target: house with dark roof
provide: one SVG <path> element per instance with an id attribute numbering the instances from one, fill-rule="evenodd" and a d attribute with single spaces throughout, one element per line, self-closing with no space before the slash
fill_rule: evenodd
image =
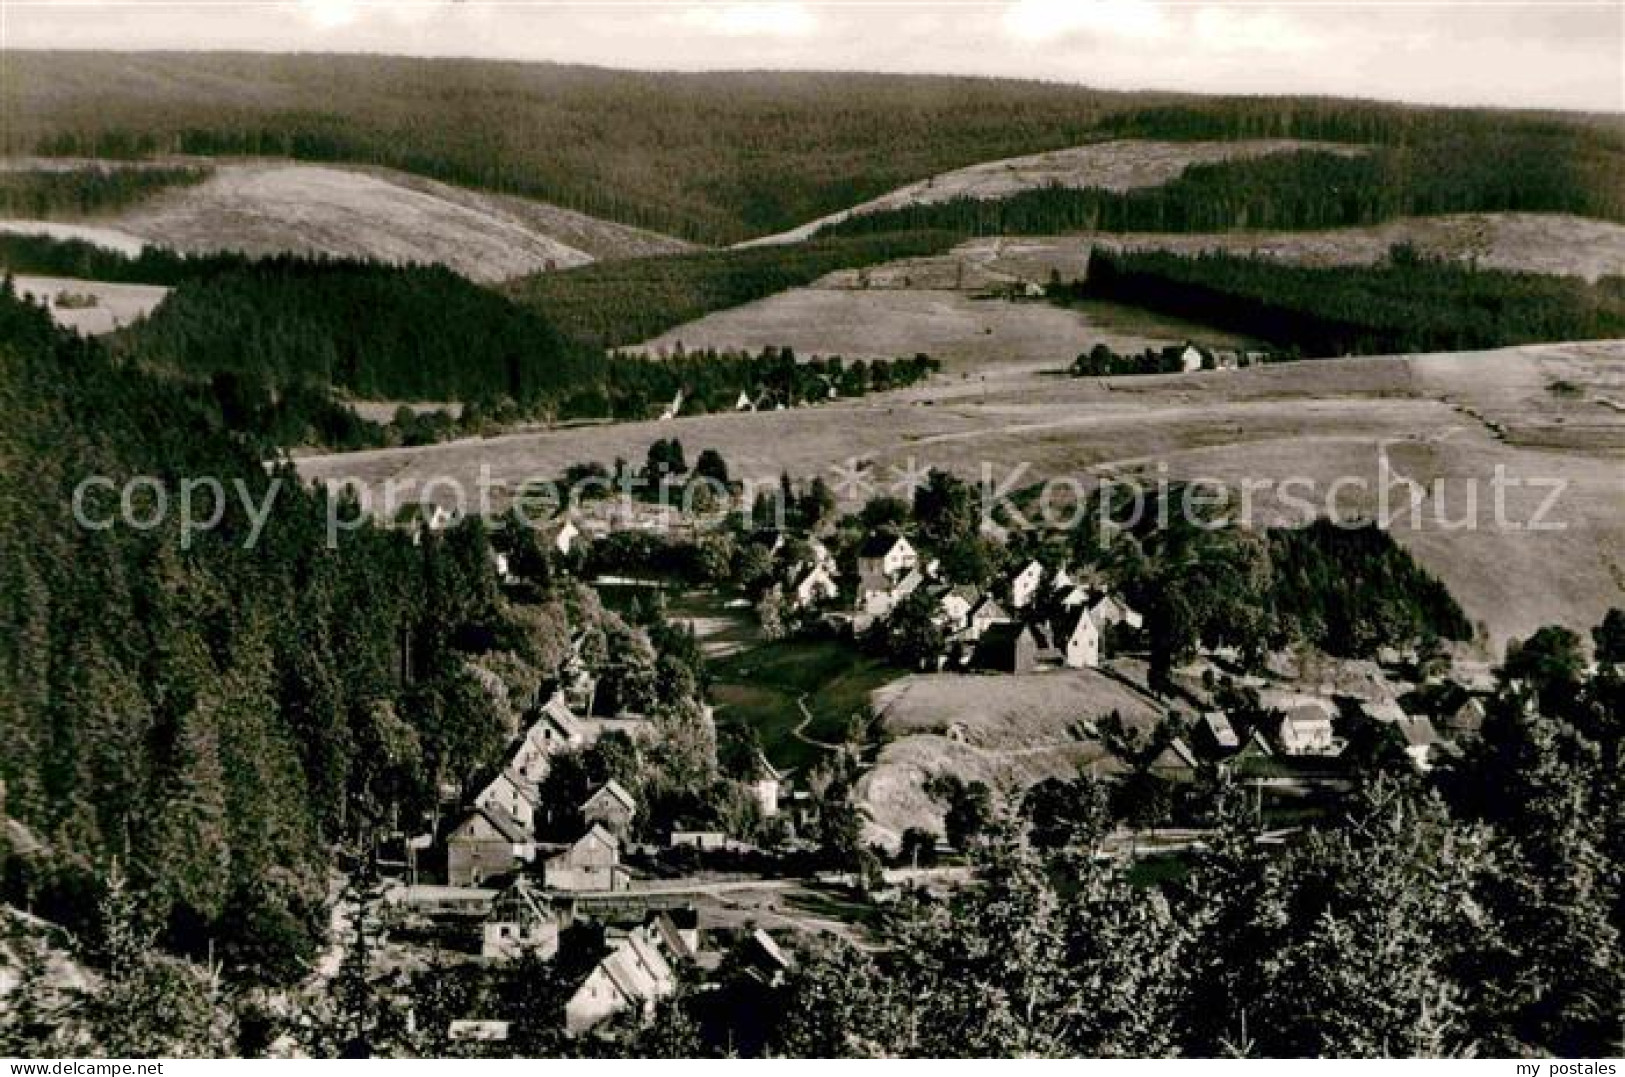
<path id="1" fill-rule="evenodd" d="M 1194 780 L 1199 764 L 1194 754 L 1182 738 L 1175 738 L 1162 748 L 1145 766 L 1148 772 L 1169 782 L 1186 782 Z"/>
<path id="2" fill-rule="evenodd" d="M 1026 673 L 1035 669 L 1039 658 L 1040 646 L 1032 631 L 1025 625 L 1006 622 L 991 625 L 977 640 L 971 663 L 974 668 L 985 671 L 1009 673 Z"/>
<path id="3" fill-rule="evenodd" d="M 918 567 L 919 557 L 917 550 L 902 535 L 872 534 L 862 544 L 858 553 L 858 567 L 860 575 L 875 573 L 890 578 L 895 578 Z"/>

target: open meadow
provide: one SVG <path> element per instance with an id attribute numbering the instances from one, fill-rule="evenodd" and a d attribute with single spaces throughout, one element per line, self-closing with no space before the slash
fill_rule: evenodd
<path id="1" fill-rule="evenodd" d="M 309 480 L 358 485 L 380 500 L 391 482 L 397 500 L 415 500 L 430 479 L 461 482 L 471 509 L 483 475 L 495 508 L 529 479 L 557 477 L 571 462 L 639 459 L 656 438 L 678 437 L 692 452 L 715 447 L 736 475 L 773 483 L 783 470 L 800 477 L 825 476 L 848 506 L 888 487 L 903 466 L 943 466 L 976 480 L 986 472 L 1000 490 L 1036 484 L 1046 477 L 1071 476 L 1086 486 L 1102 480 L 1201 478 L 1262 485 L 1251 500 L 1259 522 L 1302 520 L 1306 492 L 1319 510 L 1331 499 L 1346 518 L 1378 511 L 1378 478 L 1414 480 L 1429 487 L 1418 512 L 1393 519 L 1394 533 L 1457 597 L 1497 657 L 1508 638 L 1556 621 L 1584 630 L 1625 597 L 1625 388 L 1625 341 L 1524 347 L 1477 353 L 1316 361 L 1201 374 L 1085 379 L 1035 372 L 984 381 L 946 376 L 926 386 L 808 408 L 530 432 L 426 446 L 301 457 L 297 465 Z M 453 488 L 442 484 L 431 496 L 449 501 Z M 1498 474 L 1502 523 L 1496 522 Z"/>

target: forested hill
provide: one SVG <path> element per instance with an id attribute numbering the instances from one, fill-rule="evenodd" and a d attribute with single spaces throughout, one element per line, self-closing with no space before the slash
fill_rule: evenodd
<path id="1" fill-rule="evenodd" d="M 144 919 L 171 949 L 222 961 L 232 979 L 283 980 L 303 975 L 325 929 L 331 850 L 391 821 L 419 826 L 440 782 L 461 783 L 498 753 L 516 720 L 507 700 L 474 665 L 501 651 L 500 668 L 550 676 L 566 650 L 572 617 L 553 604 L 522 625 L 501 605 L 483 528 L 472 522 L 414 545 L 406 534 L 361 527 L 327 544 L 327 501 L 288 472 L 268 473 L 233 433 L 166 383 L 108 355 L 101 343 L 57 331 L 44 311 L 19 300 L 8 285 L 0 299 L 0 545 L 0 815 L 24 826 L 40 847 L 8 849 L 0 826 L 0 902 L 42 909 L 75 933 L 93 930 L 107 866 L 116 859 L 139 894 Z M 216 478 L 229 493 L 219 526 L 182 535 L 176 509 L 181 479 Z M 143 523 L 170 511 L 155 527 L 105 526 L 119 511 L 118 487 L 146 475 L 130 504 Z M 85 499 L 87 527 L 74 520 L 74 490 L 93 475 L 112 484 Z M 402 638 L 410 640 L 412 677 L 400 678 Z M 214 502 L 199 488 L 195 516 L 207 520 Z M 248 501 L 264 524 L 255 541 Z"/>
<path id="2" fill-rule="evenodd" d="M 149 317 L 129 331 L 142 359 L 202 377 L 229 370 L 264 385 L 334 386 L 364 398 L 477 400 L 505 396 L 517 402 L 536 402 L 599 377 L 602 355 L 558 332 L 548 320 L 441 267 L 399 266 L 282 257 L 250 263 L 185 282 Z"/>
<path id="3" fill-rule="evenodd" d="M 1614 191 L 1625 161 L 1625 135 L 1618 122 L 1595 117 L 1406 107 L 1365 102 L 1285 98 L 1208 98 L 1160 93 L 1108 93 L 1070 86 L 1003 80 L 840 73 L 641 73 L 543 64 L 322 55 L 42 53 L 10 52 L 1 103 L 10 119 L 5 152 L 132 157 L 172 153 L 276 156 L 380 164 L 472 187 L 512 192 L 711 244 L 780 232 L 952 168 L 1111 138 L 1217 139 L 1279 137 L 1355 142 L 1417 151 L 1434 148 L 1428 168 L 1463 160 L 1494 164 L 1485 174 L 1510 180 L 1531 167 L 1573 196 L 1563 208 Z"/>

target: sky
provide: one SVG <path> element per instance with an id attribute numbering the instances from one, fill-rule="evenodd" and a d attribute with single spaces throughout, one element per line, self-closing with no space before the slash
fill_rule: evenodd
<path id="1" fill-rule="evenodd" d="M 945 73 L 1038 78 L 1115 89 L 1150 88 L 1223 93 L 1313 93 L 1434 103 L 1563 108 L 1625 112 L 1625 0 L 1320 0 L 1225 2 L 1218 0 L 866 0 L 695 2 L 504 0 L 0 0 L 0 45 L 13 48 L 184 49 L 383 53 L 535 60 L 663 70 L 791 69 Z"/>

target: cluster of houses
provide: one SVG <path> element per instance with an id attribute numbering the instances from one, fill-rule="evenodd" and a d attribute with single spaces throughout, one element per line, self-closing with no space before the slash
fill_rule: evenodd
<path id="1" fill-rule="evenodd" d="M 1191 780 L 1203 762 L 1232 767 L 1267 759 L 1281 759 L 1307 763 L 1338 758 L 1348 746 L 1337 730 L 1338 706 L 1331 700 L 1320 696 L 1294 695 L 1271 700 L 1265 720 L 1240 727 L 1221 710 L 1206 711 L 1195 720 L 1187 737 L 1177 737 L 1164 744 L 1144 766 L 1150 772 L 1171 781 Z M 1470 695 L 1437 722 L 1425 715 L 1411 715 L 1391 700 L 1360 701 L 1357 708 L 1366 719 L 1397 732 L 1407 755 L 1419 769 L 1427 770 L 1460 742 L 1477 737 L 1485 716 L 1483 702 Z"/>
<path id="2" fill-rule="evenodd" d="M 572 1035 L 587 1033 L 620 1013 L 645 1013 L 676 990 L 678 968 L 687 963 L 715 964 L 720 955 L 703 953 L 697 916 L 692 907 L 658 908 L 672 887 L 639 893 L 623 860 L 640 807 L 632 793 L 613 779 L 597 787 L 578 805 L 546 805 L 541 795 L 542 784 L 560 753 L 579 751 L 611 731 L 639 739 L 654 735 L 645 718 L 582 718 L 570 707 L 569 693 L 560 688 L 530 713 L 528 725 L 511 745 L 498 772 L 480 787 L 445 838 L 447 887 L 414 886 L 408 899 L 417 911 L 440 915 L 481 911 L 480 954 L 488 962 L 513 961 L 525 954 L 551 961 L 559 954 L 563 930 L 582 922 L 597 931 L 593 962 L 564 1007 L 565 1030 Z M 765 817 L 778 813 L 782 776 L 763 759 L 749 786 Z M 790 965 L 781 948 L 760 930 L 746 940 L 765 970 L 781 975 Z M 470 1019 L 453 1023 L 452 1039 L 503 1040 L 509 1030 L 500 1022 Z M 563 821 L 547 814 L 562 810 L 582 826 L 581 836 L 566 845 L 538 841 L 538 833 L 556 829 Z M 716 848 L 729 844 L 725 835 L 675 830 L 671 845 Z M 602 922 L 605 912 L 641 911 L 644 919 L 628 927 Z"/>
<path id="3" fill-rule="evenodd" d="M 872 535 L 859 551 L 853 627 L 860 632 L 886 620 L 905 600 L 922 591 L 930 600 L 933 621 L 943 634 L 945 646 L 935 665 L 939 669 L 973 669 L 992 672 L 1025 673 L 1046 665 L 1078 669 L 1098 667 L 1105 653 L 1107 633 L 1118 626 L 1134 631 L 1143 627 L 1143 618 L 1122 599 L 1105 590 L 1080 584 L 1065 567 L 1051 571 L 1037 560 L 1029 561 L 1009 578 L 1006 601 L 1001 603 L 991 590 L 947 580 L 938 562 L 924 560 L 904 535 Z"/>
<path id="4" fill-rule="evenodd" d="M 452 885 L 476 887 L 534 861 L 542 847 L 536 838 L 540 823 L 554 821 L 544 813 L 558 811 L 560 806 L 543 804 L 539 792 L 556 754 L 584 749 L 607 732 L 620 732 L 635 740 L 653 736 L 650 722 L 634 717 L 607 719 L 578 718 L 569 706 L 564 690 L 558 690 L 532 713 L 530 723 L 510 747 L 503 767 L 478 790 L 459 822 L 450 830 L 445 841 L 447 882 Z M 582 837 L 543 862 L 547 874 L 578 881 L 567 889 L 616 889 L 619 841 L 627 834 L 638 808 L 630 793 L 612 780 L 593 792 L 582 804 L 568 806 L 587 828 Z"/>
<path id="5" fill-rule="evenodd" d="M 481 958 L 490 963 L 512 962 L 526 956 L 547 961 L 558 959 L 563 931 L 578 923 L 586 929 L 572 937 L 572 945 L 582 948 L 589 960 L 563 1006 L 563 1030 L 571 1036 L 587 1035 L 621 1014 L 647 1018 L 657 1004 L 675 993 L 684 966 L 708 973 L 717 970 L 724 955 L 713 945 L 719 941 L 702 930 L 698 911 L 691 905 L 645 909 L 626 918 L 611 913 L 587 920 L 574 902 L 538 886 L 522 874 L 490 899 L 482 928 Z M 744 928 L 733 951 L 741 971 L 765 984 L 777 983 L 793 966 L 790 957 L 764 929 Z M 506 1022 L 475 1018 L 453 1020 L 448 1033 L 452 1041 L 505 1041 L 511 1030 Z"/>

